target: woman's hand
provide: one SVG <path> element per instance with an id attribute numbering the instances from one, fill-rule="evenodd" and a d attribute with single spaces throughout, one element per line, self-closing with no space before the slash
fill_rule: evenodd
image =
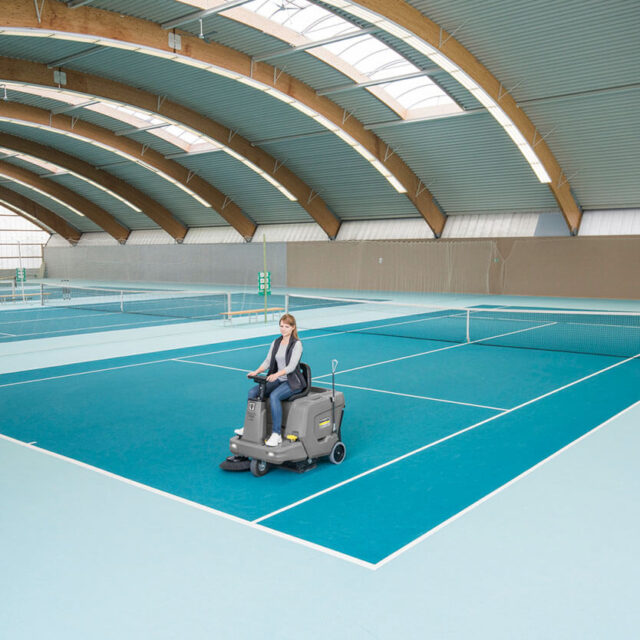
<path id="1" fill-rule="evenodd" d="M 251 378 L 259 374 L 259 372 L 260 371 L 256 370 L 248 373 L 247 376 L 249 378 Z"/>
<path id="2" fill-rule="evenodd" d="M 268 382 L 272 382 L 278 379 L 279 375 L 279 372 L 277 372 L 266 377 Z"/>

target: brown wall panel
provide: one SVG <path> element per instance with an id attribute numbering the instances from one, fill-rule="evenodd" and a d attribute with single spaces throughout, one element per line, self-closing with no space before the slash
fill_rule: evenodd
<path id="1" fill-rule="evenodd" d="M 515 295 L 640 299 L 640 236 L 624 237 L 508 238 L 468 240 L 372 241 L 321 243 L 292 243 L 288 245 L 287 284 L 292 287 L 429 292 L 480 293 Z"/>
<path id="2" fill-rule="evenodd" d="M 288 248 L 287 282 L 290 287 L 300 287 L 372 290 L 489 293 L 489 272 L 494 249 L 492 241 L 357 241 L 352 242 L 316 243 L 289 243 Z"/>

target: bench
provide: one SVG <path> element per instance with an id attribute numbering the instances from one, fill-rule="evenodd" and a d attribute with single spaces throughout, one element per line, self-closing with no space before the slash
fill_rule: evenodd
<path id="1" fill-rule="evenodd" d="M 253 316 L 258 317 L 260 314 L 271 313 L 273 318 L 276 313 L 286 310 L 282 307 L 270 307 L 266 309 L 263 308 L 242 310 L 238 311 L 228 311 L 220 313 L 226 321 L 232 322 L 233 317 L 237 317 L 248 316 L 250 322 Z"/>
<path id="2" fill-rule="evenodd" d="M 17 301 L 21 301 L 23 298 L 28 299 L 36 297 L 39 298 L 43 295 L 46 296 L 51 295 L 48 293 L 41 294 L 40 292 L 30 293 L 20 293 L 16 292 L 11 294 L 0 294 L 0 301 L 4 302 L 4 301 L 8 300 Z"/>

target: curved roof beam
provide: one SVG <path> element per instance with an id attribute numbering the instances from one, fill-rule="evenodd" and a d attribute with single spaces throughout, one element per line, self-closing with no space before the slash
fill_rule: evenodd
<path id="1" fill-rule="evenodd" d="M 342 139 L 361 155 L 399 192 L 405 194 L 439 238 L 444 227 L 445 218 L 428 189 L 399 156 L 360 122 L 329 99 L 319 95 L 308 85 L 266 63 L 253 61 L 245 54 L 216 43 L 207 43 L 195 36 L 164 31 L 160 25 L 140 19 L 128 17 L 124 21 L 119 14 L 86 6 L 73 10 L 61 3 L 51 0 L 47 3 L 39 22 L 31 0 L 16 0 L 6 7 L 1 19 L 5 34 L 34 35 L 86 42 L 88 46 L 110 46 L 132 50 L 208 70 L 213 73 L 237 80 L 274 97 L 301 111 Z"/>
<path id="2" fill-rule="evenodd" d="M 19 137 L 3 133 L 0 139 L 2 146 L 26 155 L 43 160 L 62 168 L 92 183 L 136 208 L 154 221 L 177 241 L 181 243 L 187 232 L 187 228 L 174 218 L 170 212 L 154 200 L 124 181 L 77 158 L 64 153 L 56 149 Z"/>
<path id="3" fill-rule="evenodd" d="M 54 72 L 45 65 L 21 60 L 0 57 L 0 81 L 4 80 L 62 89 L 129 105 L 151 112 L 185 125 L 215 140 L 235 154 L 241 156 L 240 161 L 244 159 L 275 180 L 291 193 L 312 218 L 317 222 L 329 237 L 335 238 L 341 223 L 319 196 L 314 197 L 314 191 L 294 173 L 269 154 L 254 146 L 246 139 L 221 124 L 179 104 L 130 86 L 103 78 L 65 69 L 65 83 L 62 88 L 54 79 Z"/>
<path id="4" fill-rule="evenodd" d="M 71 225 L 65 220 L 53 212 L 34 201 L 18 193 L 4 187 L 0 185 L 0 203 L 4 204 L 9 208 L 31 222 L 32 217 L 38 225 L 47 230 L 52 230 L 63 237 L 72 244 L 77 243 L 82 235 L 80 231 Z"/>
<path id="5" fill-rule="evenodd" d="M 448 72 L 481 102 L 515 142 L 540 180 L 548 184 L 573 235 L 577 235 L 582 215 L 581 208 L 574 198 L 568 179 L 541 135 L 507 90 L 465 47 L 437 24 L 403 0 L 392 2 L 385 0 L 323 0 L 328 4 L 341 9 L 382 29 L 399 38 Z"/>
<path id="6" fill-rule="evenodd" d="M 0 161 L 0 176 L 4 176 L 11 181 L 23 185 L 57 201 L 78 215 L 85 216 L 103 229 L 119 242 L 124 243 L 131 231 L 119 223 L 108 213 L 100 207 L 63 186 L 41 178 L 36 174 L 11 164 Z"/>
<path id="7" fill-rule="evenodd" d="M 146 149 L 140 144 L 123 136 L 118 136 L 110 130 L 82 121 L 78 121 L 63 115 L 54 115 L 42 109 L 23 104 L 0 101 L 0 119 L 54 131 L 83 141 L 101 147 L 164 177 L 206 206 L 212 207 L 243 236 L 251 238 L 257 226 L 247 217 L 235 203 L 203 179 L 193 175 L 182 165 L 166 159 L 159 153 L 150 149 Z"/>

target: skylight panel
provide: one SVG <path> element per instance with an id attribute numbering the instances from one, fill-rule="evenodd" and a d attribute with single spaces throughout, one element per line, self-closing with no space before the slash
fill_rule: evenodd
<path id="1" fill-rule="evenodd" d="M 383 80 L 418 72 L 419 68 L 375 36 L 364 32 L 355 25 L 328 10 L 304 0 L 254 0 L 242 5 L 242 10 L 249 11 L 291 30 L 311 41 L 317 41 L 352 33 L 354 37 L 325 44 L 310 53 L 323 60 L 322 50 L 332 54 L 351 67 L 355 72 L 352 77 L 363 76 L 371 80 Z M 385 101 L 405 118 L 411 117 L 409 110 L 419 103 L 421 110 L 430 106 L 447 107 L 449 111 L 459 111 L 459 106 L 426 76 L 410 86 L 416 90 L 408 95 L 405 85 L 395 88 L 392 82 L 367 89 L 379 98 Z M 232 9 L 227 13 L 238 20 L 243 13 Z M 273 33 L 282 39 L 283 31 Z M 441 108 L 439 115 L 444 113 Z"/>

